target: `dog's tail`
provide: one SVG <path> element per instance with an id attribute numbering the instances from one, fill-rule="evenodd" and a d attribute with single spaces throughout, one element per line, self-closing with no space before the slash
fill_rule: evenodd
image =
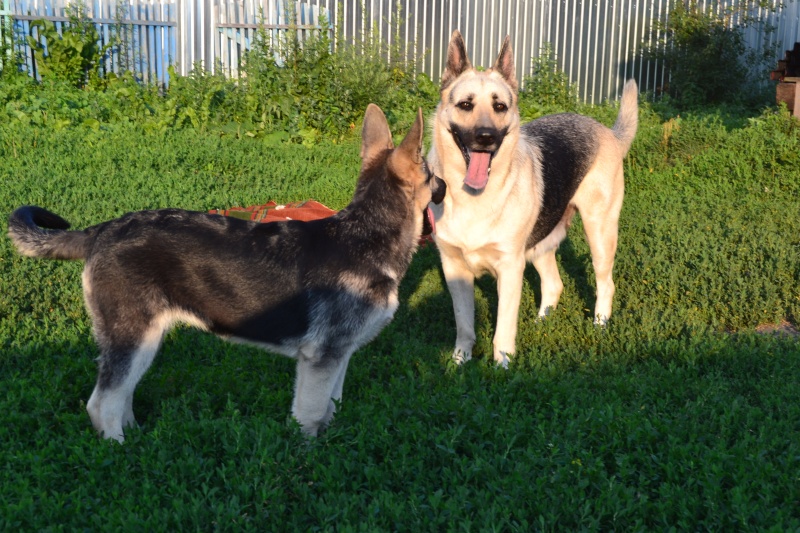
<path id="1" fill-rule="evenodd" d="M 620 141 L 620 145 L 623 149 L 626 155 L 634 139 L 638 126 L 638 89 L 635 79 L 630 79 L 625 84 L 620 104 L 620 108 L 618 116 L 612 130 L 616 138 Z"/>
<path id="2" fill-rule="evenodd" d="M 69 222 L 57 215 L 37 206 L 24 206 L 15 210 L 11 215 L 8 222 L 9 236 L 21 254 L 30 257 L 67 260 L 82 259 L 87 257 L 89 239 L 86 233 L 78 231 L 66 231 L 70 226 Z"/>

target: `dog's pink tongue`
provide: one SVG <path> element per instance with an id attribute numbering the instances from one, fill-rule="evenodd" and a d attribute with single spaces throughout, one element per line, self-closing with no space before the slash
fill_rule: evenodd
<path id="1" fill-rule="evenodd" d="M 470 187 L 477 190 L 482 190 L 486 185 L 488 181 L 488 173 L 491 156 L 491 152 L 470 152 L 470 161 L 464 183 Z"/>

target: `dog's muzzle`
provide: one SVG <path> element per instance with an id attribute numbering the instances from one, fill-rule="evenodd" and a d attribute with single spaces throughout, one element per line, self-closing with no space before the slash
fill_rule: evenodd
<path id="1" fill-rule="evenodd" d="M 457 146 L 461 152 L 467 166 L 467 170 L 464 180 L 465 185 L 477 191 L 483 190 L 487 185 L 491 168 L 491 162 L 494 155 L 499 148 L 507 132 L 505 129 L 500 130 L 495 128 L 483 127 L 472 130 L 465 130 L 451 123 L 451 133 Z"/>

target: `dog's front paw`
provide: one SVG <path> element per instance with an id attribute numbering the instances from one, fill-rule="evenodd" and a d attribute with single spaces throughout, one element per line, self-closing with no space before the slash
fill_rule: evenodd
<path id="1" fill-rule="evenodd" d="M 462 348 L 456 348 L 453 353 L 452 358 L 456 364 L 460 365 L 471 360 L 472 359 L 472 355 L 470 350 L 460 349 Z"/>
<path id="2" fill-rule="evenodd" d="M 301 432 L 306 439 L 311 439 L 316 438 L 319 434 L 321 429 L 323 429 L 322 425 L 317 423 L 305 423 L 307 424 L 300 423 Z"/>
<path id="3" fill-rule="evenodd" d="M 496 366 L 507 370 L 510 363 L 511 357 L 514 353 L 509 353 L 504 351 L 497 351 L 494 355 L 494 359 Z"/>

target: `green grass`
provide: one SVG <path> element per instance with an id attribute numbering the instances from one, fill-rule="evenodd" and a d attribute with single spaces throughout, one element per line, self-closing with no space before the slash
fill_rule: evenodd
<path id="1" fill-rule="evenodd" d="M 756 334 L 758 324 L 800 321 L 800 127 L 786 115 L 772 112 L 734 124 L 721 117 L 689 115 L 666 124 L 645 107 L 639 134 L 627 162 L 626 194 L 615 273 L 617 292 L 612 320 L 604 330 L 591 325 L 594 286 L 589 253 L 578 221 L 558 253 L 566 291 L 552 319 L 537 321 L 538 276 L 527 269 L 516 356 L 508 372 L 489 365 L 497 295 L 492 279 L 480 279 L 476 292 L 477 360 L 457 369 L 448 360 L 455 334 L 451 306 L 433 246 L 420 249 L 401 288 L 401 305 L 392 324 L 351 360 L 340 412 L 325 435 L 308 444 L 288 417 L 292 395 L 293 361 L 185 328 L 170 333 L 154 366 L 137 389 L 134 406 L 142 429 L 129 431 L 124 447 L 96 438 L 84 408 L 94 383 L 96 354 L 80 288 L 81 265 L 19 258 L 6 238 L 0 239 L 0 460 L 0 530 L 261 530 L 421 531 L 638 530 L 787 530 L 800 528 L 800 343 L 796 337 Z M 19 124 L 0 126 L 0 210 L 4 218 L 18 205 L 33 203 L 52 209 L 80 228 L 137 209 L 173 206 L 199 210 L 313 198 L 339 209 L 348 203 L 359 165 L 357 140 L 308 148 L 190 130 L 146 134 L 133 125 L 51 130 Z M 606 124 L 613 123 L 614 109 L 593 110 Z"/>

